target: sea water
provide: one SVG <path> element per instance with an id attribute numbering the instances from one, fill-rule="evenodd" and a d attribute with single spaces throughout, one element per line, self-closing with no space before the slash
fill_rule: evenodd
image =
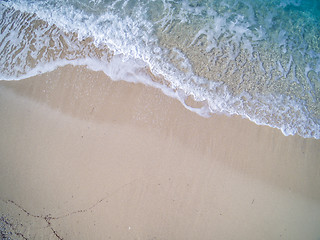
<path id="1" fill-rule="evenodd" d="M 114 80 L 123 80 L 133 82 L 140 82 L 160 89 L 166 94 L 177 99 L 189 109 L 205 117 L 215 113 L 234 114 L 247 118 L 256 123 L 280 129 L 286 135 L 297 134 L 306 138 L 320 138 L 320 2 L 315 0 L 147 0 L 8 0 L 0 2 L 0 78 L 4 80 L 17 80 L 43 73 L 68 64 L 85 65 L 94 71 L 103 71 Z M 184 103 L 188 96 L 202 103 L 201 107 L 193 108 Z"/>

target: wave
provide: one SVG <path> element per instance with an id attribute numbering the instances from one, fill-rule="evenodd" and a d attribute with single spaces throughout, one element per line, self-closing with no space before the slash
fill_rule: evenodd
<path id="1" fill-rule="evenodd" d="M 114 80 L 122 80 L 142 83 L 161 89 L 166 94 L 177 99 L 189 109 L 207 117 L 214 113 L 235 114 L 243 116 L 258 124 L 271 126 L 279 129 L 286 135 L 298 134 L 304 137 L 320 138 L 320 66 L 319 41 L 314 39 L 318 26 L 312 14 L 317 14 L 309 11 L 303 20 L 295 19 L 288 23 L 279 19 L 279 15 L 286 20 L 300 12 L 296 9 L 305 7 L 301 1 L 281 1 L 282 5 L 273 2 L 261 5 L 261 1 L 156 1 L 75 1 L 43 1 L 9 0 L 0 4 L 0 12 L 2 16 L 0 24 L 0 78 L 6 80 L 17 80 L 43 73 L 68 64 L 85 65 L 92 70 L 103 71 Z M 188 95 L 203 103 L 201 108 L 192 108 L 185 103 Z M 310 31 L 302 37 L 294 31 L 303 29 Z"/>

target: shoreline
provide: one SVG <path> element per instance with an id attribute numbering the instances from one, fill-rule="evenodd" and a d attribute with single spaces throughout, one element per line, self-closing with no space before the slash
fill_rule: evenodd
<path id="1" fill-rule="evenodd" d="M 316 222 L 320 222 L 320 164 L 318 160 L 320 153 L 320 141 L 296 136 L 284 136 L 280 130 L 258 125 L 236 116 L 215 115 L 209 118 L 204 118 L 184 108 L 177 100 L 167 97 L 159 90 L 139 84 L 128 83 L 123 81 L 113 82 L 101 72 L 94 72 L 81 67 L 66 66 L 51 72 L 20 81 L 0 82 L 1 114 L 1 180 L 0 189 L 2 193 L 1 211 L 12 216 L 13 222 L 20 218 L 14 215 L 21 210 L 10 207 L 9 199 L 36 215 L 45 216 L 49 212 L 54 216 L 62 216 L 85 209 L 83 214 L 73 214 L 51 221 L 54 229 L 65 239 L 84 239 L 91 234 L 99 239 L 107 235 L 104 224 L 108 223 L 108 234 L 114 239 L 146 239 L 154 237 L 168 239 L 210 239 L 214 235 L 218 239 L 244 238 L 249 239 L 297 239 L 308 236 L 313 240 L 320 235 Z M 34 219 L 24 215 L 23 224 L 29 226 Z M 39 224 L 47 225 L 44 219 L 39 218 Z M 43 232 L 46 237 L 54 232 Z"/>

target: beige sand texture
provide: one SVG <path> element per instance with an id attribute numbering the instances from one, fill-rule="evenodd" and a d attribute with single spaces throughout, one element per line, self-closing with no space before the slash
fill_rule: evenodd
<path id="1" fill-rule="evenodd" d="M 100 72 L 93 72 L 83 67 L 66 66 L 55 71 L 20 81 L 0 82 L 0 226 L 2 238 L 21 239 L 209 239 L 219 240 L 244 239 L 297 239 L 320 240 L 320 141 L 296 136 L 285 137 L 279 130 L 257 125 L 241 118 L 216 115 L 206 119 L 186 109 L 176 100 L 165 96 L 161 91 L 140 84 L 128 83 L 123 81 L 113 82 Z"/>

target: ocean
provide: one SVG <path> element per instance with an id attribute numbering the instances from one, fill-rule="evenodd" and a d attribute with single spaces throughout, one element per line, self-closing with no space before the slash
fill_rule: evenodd
<path id="1" fill-rule="evenodd" d="M 162 90 L 164 94 L 176 98 L 187 108 L 204 117 L 210 117 L 215 114 L 239 115 L 258 124 L 280 129 L 284 135 L 299 135 L 305 138 L 320 138 L 320 1 L 316 0 L 176 0 L 6 0 L 0 2 L 0 80 L 19 80 L 44 73 L 66 65 L 84 65 L 95 71 L 102 71 L 116 82 L 120 80 L 142 83 Z M 186 102 L 191 98 L 201 104 L 194 107 Z"/>

